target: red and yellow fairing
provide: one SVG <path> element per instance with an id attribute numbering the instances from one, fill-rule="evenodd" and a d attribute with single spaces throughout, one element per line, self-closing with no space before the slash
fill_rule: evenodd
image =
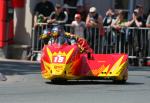
<path id="1" fill-rule="evenodd" d="M 102 77 L 104 79 L 110 79 L 123 80 L 121 79 L 127 80 L 128 78 L 128 56 L 124 54 L 94 54 L 94 56 L 95 60 L 92 60 L 88 61 L 88 63 L 90 66 L 91 67 L 88 75 L 92 75 L 91 76 L 93 75 L 97 77 Z"/>
<path id="2" fill-rule="evenodd" d="M 78 78 L 74 75 L 76 71 L 76 67 L 77 69 L 79 65 L 81 65 L 80 61 L 82 61 L 78 58 L 80 58 L 80 51 L 76 45 L 72 46 L 65 46 L 60 48 L 60 47 L 57 48 L 58 45 L 55 45 L 51 46 L 45 46 L 43 50 L 41 61 L 42 76 L 46 79 L 63 78 L 69 79 L 76 78 Z"/>
<path id="3" fill-rule="evenodd" d="M 42 74 L 43 78 L 53 80 L 51 79 L 57 78 L 74 79 L 78 79 L 86 77 L 95 77 L 103 79 L 112 79 L 123 80 L 121 79 L 127 80 L 128 74 L 128 67 L 127 69 L 128 63 L 128 56 L 125 54 L 92 54 L 93 59 L 88 59 L 86 54 L 80 54 L 80 51 L 76 45 L 71 46 L 67 45 L 66 46 L 64 45 L 61 47 L 56 47 L 59 45 L 54 45 L 56 44 L 49 46 L 45 46 L 43 50 L 41 62 L 41 66 Z"/>

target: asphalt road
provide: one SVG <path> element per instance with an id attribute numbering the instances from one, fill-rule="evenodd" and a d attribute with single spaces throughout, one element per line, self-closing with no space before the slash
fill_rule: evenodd
<path id="1" fill-rule="evenodd" d="M 40 65 L 37 63 L 21 62 L 15 61 L 11 62 L 7 61 L 0 61 L 0 72 L 1 72 L 6 75 L 7 79 L 7 81 L 0 81 L 0 103 L 149 103 L 150 99 L 150 67 L 129 67 L 129 79 L 126 84 L 122 85 L 113 84 L 111 81 L 72 81 L 66 84 L 57 85 L 55 84 L 51 84 L 51 82 L 43 79 L 42 78 L 40 74 Z"/>

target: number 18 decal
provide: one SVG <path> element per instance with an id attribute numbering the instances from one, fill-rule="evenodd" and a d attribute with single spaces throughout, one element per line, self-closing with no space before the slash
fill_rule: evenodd
<path id="1" fill-rule="evenodd" d="M 53 63 L 65 63 L 65 56 L 61 56 L 60 55 L 56 56 L 53 56 Z"/>

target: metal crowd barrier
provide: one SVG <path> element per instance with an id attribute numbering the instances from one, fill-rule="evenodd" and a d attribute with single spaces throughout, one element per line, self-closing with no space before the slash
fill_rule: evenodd
<path id="1" fill-rule="evenodd" d="M 138 61 L 141 60 L 150 59 L 150 29 L 148 28 L 141 28 L 133 27 L 123 28 L 119 30 L 115 30 L 114 28 L 109 27 L 105 27 L 105 35 L 103 36 L 101 36 L 98 29 L 96 28 L 86 28 L 84 34 L 85 39 L 89 42 L 89 44 L 96 54 L 97 53 L 109 54 L 112 53 L 126 53 L 128 54 L 130 59 L 137 59 Z M 44 41 L 39 39 L 39 36 L 44 32 L 42 31 L 46 29 L 50 29 L 54 26 L 44 23 L 40 23 L 36 28 L 33 28 L 32 41 L 32 54 L 34 55 L 40 52 L 44 45 Z M 66 32 L 71 32 L 71 25 L 67 24 L 64 26 Z"/>

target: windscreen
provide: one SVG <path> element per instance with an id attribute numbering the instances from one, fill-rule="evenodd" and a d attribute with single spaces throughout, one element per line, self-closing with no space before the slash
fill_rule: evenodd
<path id="1" fill-rule="evenodd" d="M 57 43 L 60 45 L 64 45 L 62 44 L 66 43 L 66 38 L 64 36 L 59 36 L 57 39 Z"/>

